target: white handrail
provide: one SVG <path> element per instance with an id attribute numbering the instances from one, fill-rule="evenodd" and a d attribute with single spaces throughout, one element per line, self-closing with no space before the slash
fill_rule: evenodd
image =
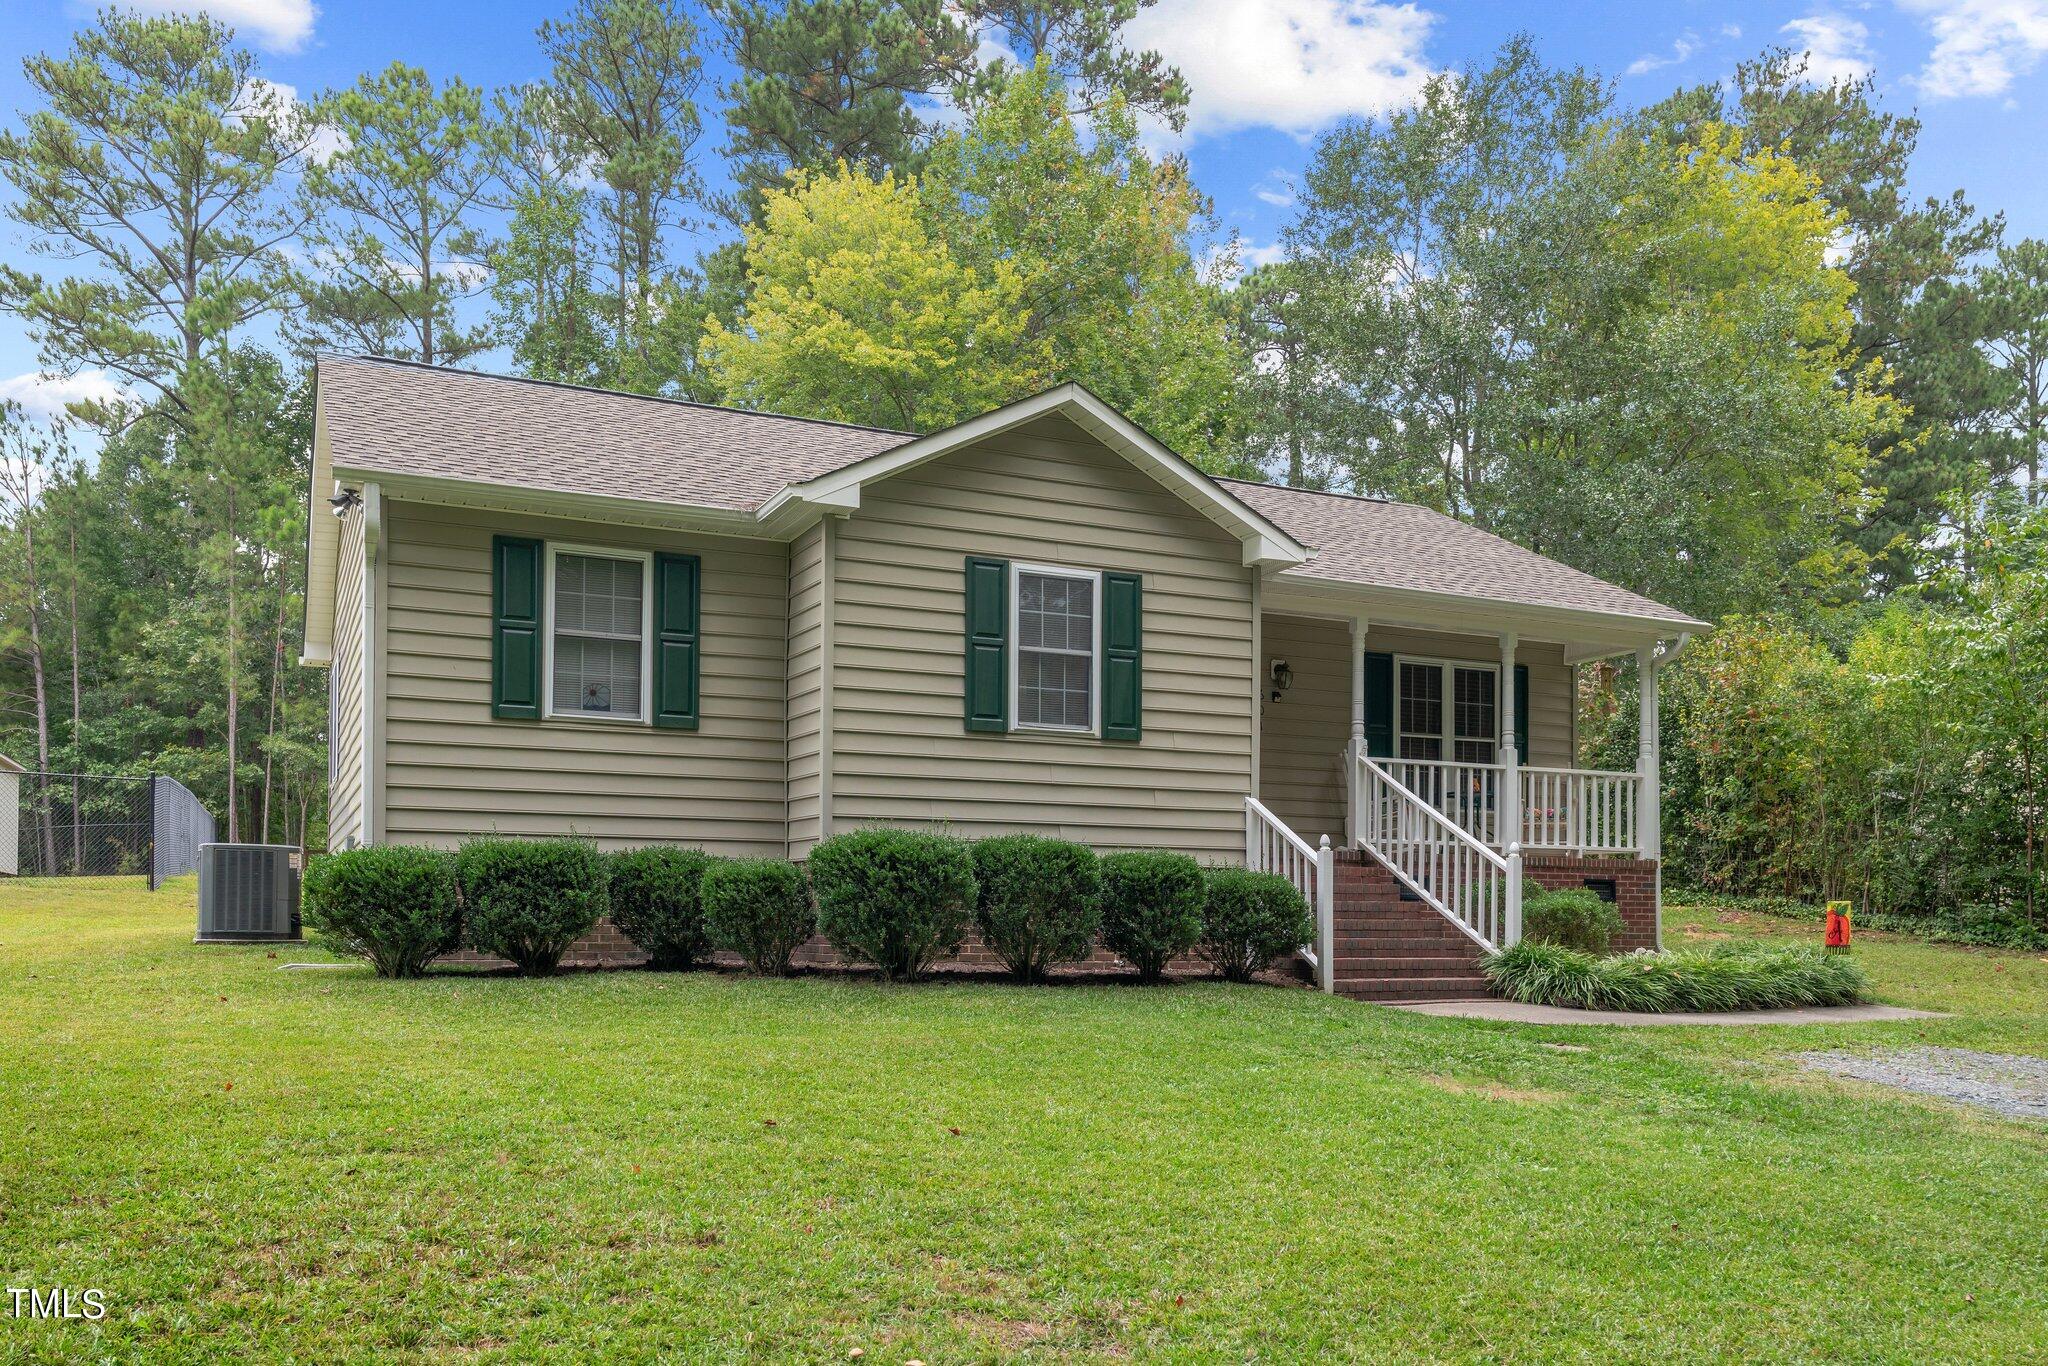
<path id="1" fill-rule="evenodd" d="M 1285 877 L 1299 890 L 1314 910 L 1314 944 L 1302 946 L 1301 953 L 1314 970 L 1319 988 L 1334 992 L 1334 854 L 1327 834 L 1315 848 L 1297 835 L 1256 798 L 1248 795 L 1245 799 L 1246 865 L 1254 871 L 1272 872 Z"/>
<path id="2" fill-rule="evenodd" d="M 1360 753 L 1357 757 L 1360 843 L 1408 887 L 1484 949 L 1513 945 L 1520 938 L 1522 857 L 1518 841 L 1510 844 L 1504 857 L 1419 794 L 1400 782 L 1380 762 Z"/>

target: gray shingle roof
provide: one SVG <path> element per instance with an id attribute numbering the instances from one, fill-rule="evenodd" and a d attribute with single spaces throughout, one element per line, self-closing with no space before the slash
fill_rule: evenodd
<path id="1" fill-rule="evenodd" d="M 751 511 L 781 489 L 903 444 L 910 434 L 398 362 L 363 358 L 320 357 L 318 384 L 334 465 L 351 469 L 467 480 L 569 493 L 592 493 L 735 511 Z"/>
<path id="2" fill-rule="evenodd" d="M 1315 552 L 1306 563 L 1283 571 L 1279 577 L 1451 594 L 1477 599 L 1656 619 L 1680 625 L 1703 625 L 1685 614 L 1430 509 L 1414 505 L 1220 478 L 1220 484 Z"/>
<path id="3" fill-rule="evenodd" d="M 748 513 L 784 489 L 916 440 L 914 434 L 378 359 L 325 356 L 318 361 L 318 388 L 334 465 L 353 470 L 447 478 L 573 494 L 596 494 Z M 1314 552 L 1306 563 L 1283 571 L 1280 578 L 1409 590 L 1698 625 L 1684 614 L 1423 507 L 1219 478 L 1217 484 Z"/>

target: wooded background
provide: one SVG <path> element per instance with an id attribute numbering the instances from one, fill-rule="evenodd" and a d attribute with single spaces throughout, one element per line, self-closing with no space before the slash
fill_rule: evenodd
<path id="1" fill-rule="evenodd" d="M 1722 82 L 1625 110 L 1598 72 L 1546 67 L 1520 38 L 1477 67 L 1438 76 L 1400 113 L 1342 124 L 1317 140 L 1278 262 L 1243 271 L 1183 161 L 1146 151 L 1146 120 L 1180 126 L 1190 93 L 1178 71 L 1122 37 L 1145 0 L 585 0 L 535 33 L 548 78 L 495 92 L 399 63 L 301 103 L 264 81 L 232 32 L 211 20 L 105 12 L 64 51 L 25 59 L 34 100 L 0 139 L 6 210 L 37 269 L 0 268 L 0 298 L 56 375 L 102 370 L 123 393 L 41 426 L 10 405 L 0 435 L 0 749 L 39 769 L 175 775 L 215 807 L 224 838 L 324 842 L 325 673 L 296 666 L 304 568 L 309 357 L 322 347 L 926 431 L 1063 379 L 1083 381 L 1207 470 L 1419 501 L 1722 624 L 1676 665 L 1665 688 L 1670 876 L 1730 891 L 1837 897 L 1993 935 L 2048 925 L 2041 843 L 2048 778 L 2048 525 L 2039 473 L 2048 411 L 2048 245 L 2014 239 L 1958 191 L 1915 201 L 1904 191 L 1919 129 L 1864 81 L 1814 81 L 1791 52 L 1769 49 Z M 1629 766 L 1633 679 L 1605 665 L 1582 671 L 1584 757 Z M 739 74 L 707 89 L 701 55 L 716 44 Z"/>

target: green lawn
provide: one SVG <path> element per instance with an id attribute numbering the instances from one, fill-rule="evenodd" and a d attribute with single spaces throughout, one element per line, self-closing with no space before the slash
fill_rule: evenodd
<path id="1" fill-rule="evenodd" d="M 2024 1358 L 2048 1351 L 2048 1130 L 1800 1073 L 1792 1052 L 1922 1042 L 2048 1053 L 2048 961 L 1862 937 L 1860 949 L 1882 999 L 1959 1012 L 1954 1020 L 1774 1029 L 1550 1030 L 1423 1018 L 1286 989 L 1209 985 L 1035 989 L 611 972 L 534 982 L 456 975 L 392 984 L 358 971 L 278 971 L 314 950 L 193 945 L 190 888 L 149 895 L 133 884 L 0 884 L 0 1274 L 7 1284 L 103 1288 L 112 1310 L 100 1324 L 0 1320 L 0 1359 L 437 1356 L 519 1359 L 659 1356 L 932 1362 L 1026 1356 L 1594 1358 Z M 1785 933 L 1784 923 L 1677 911 L 1671 935 Z"/>

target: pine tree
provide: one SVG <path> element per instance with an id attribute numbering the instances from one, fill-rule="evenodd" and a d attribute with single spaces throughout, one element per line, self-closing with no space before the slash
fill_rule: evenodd
<path id="1" fill-rule="evenodd" d="M 730 137 L 724 153 L 735 159 L 733 173 L 742 193 L 733 214 L 749 221 L 758 216 L 760 190 L 778 185 L 794 170 L 828 170 L 841 163 L 872 177 L 916 172 L 931 125 L 912 105 L 913 99 L 949 89 L 972 73 L 975 37 L 945 0 L 714 0 L 712 11 L 722 25 L 725 46 L 739 73 L 724 88 Z"/>

